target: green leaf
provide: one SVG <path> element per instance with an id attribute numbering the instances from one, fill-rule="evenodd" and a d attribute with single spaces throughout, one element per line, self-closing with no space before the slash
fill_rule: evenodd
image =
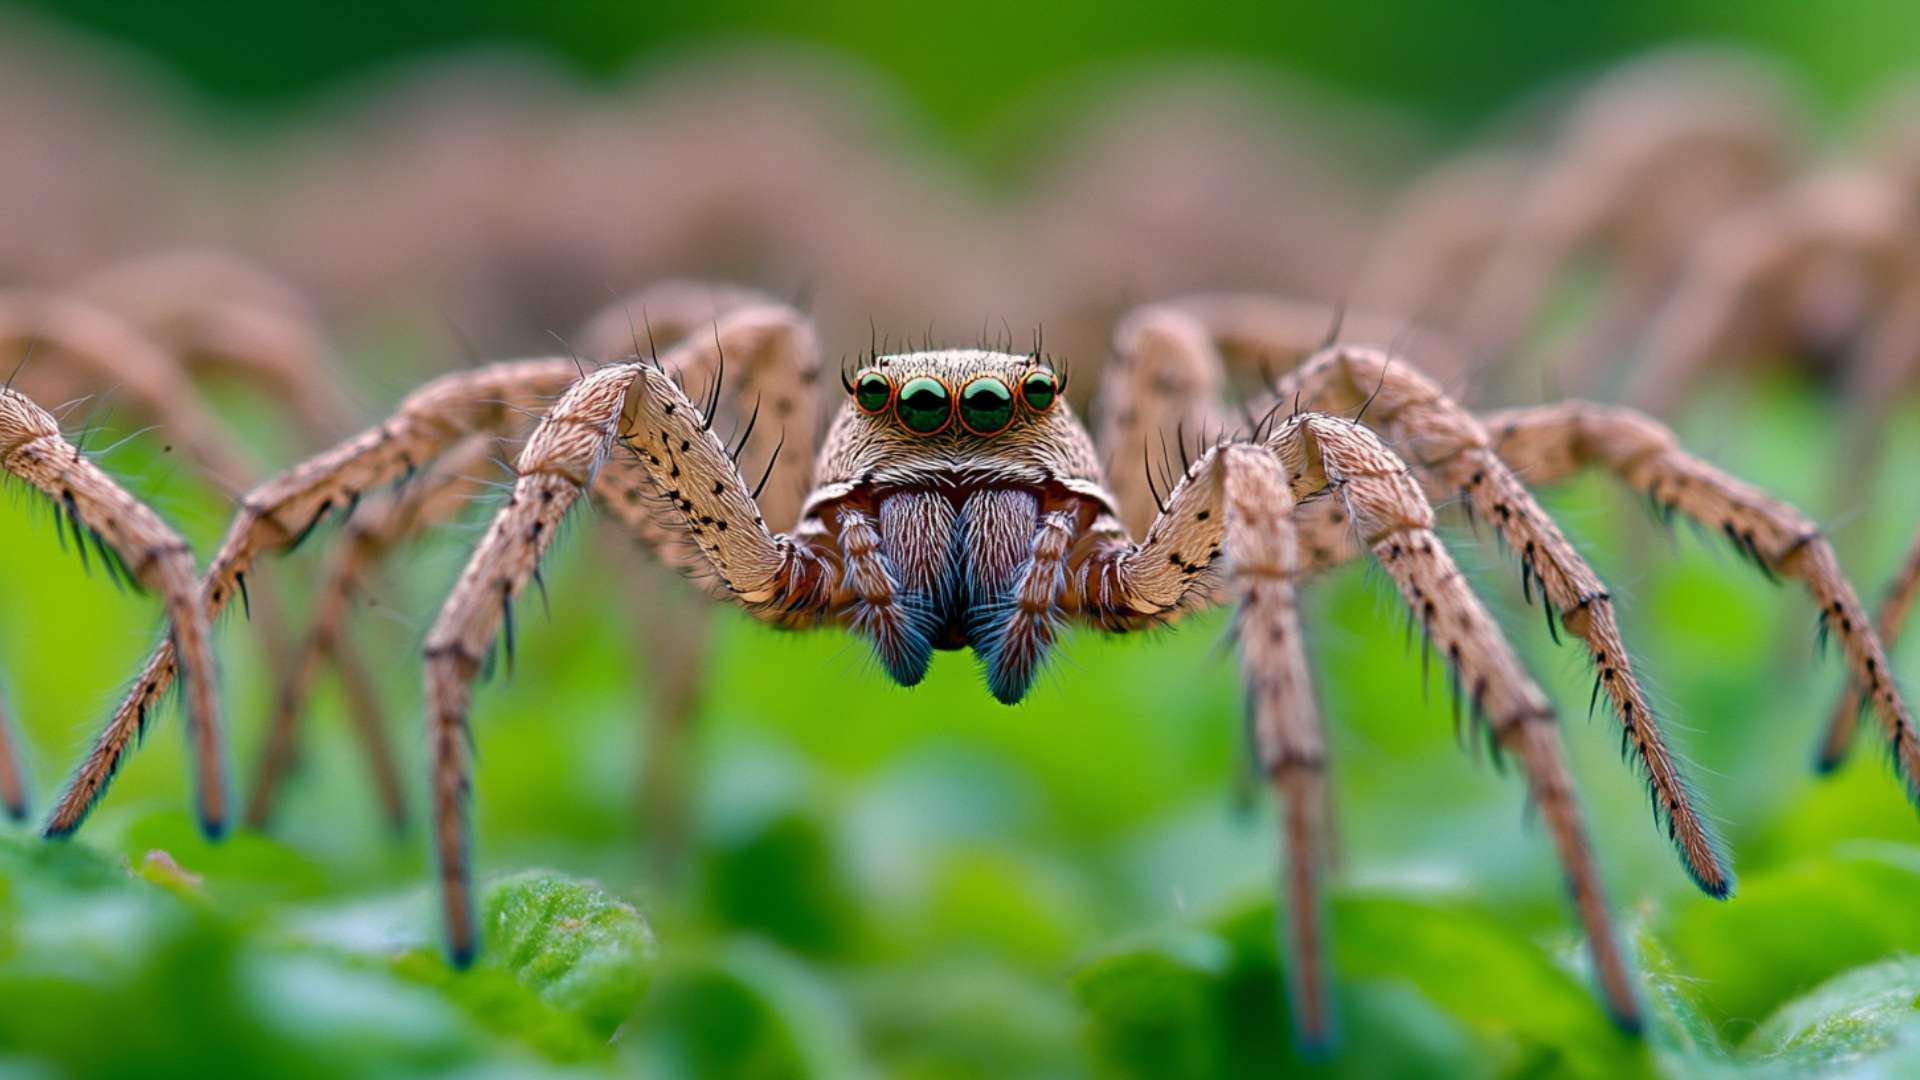
<path id="1" fill-rule="evenodd" d="M 1848 971 L 1781 1007 L 1742 1044 L 1742 1054 L 1803 1074 L 1818 1071 L 1830 1073 L 1844 1065 L 1869 1062 L 1880 1075 L 1913 1075 L 1920 1070 L 1920 958 L 1903 957 Z"/>
<path id="2" fill-rule="evenodd" d="M 730 943 L 711 954 L 671 966 L 648 1001 L 633 1048 L 648 1076 L 781 1078 L 790 1077 L 860 1077 L 870 1072 L 853 1026 L 834 990 L 821 982 L 790 955 L 766 943 L 743 939 Z"/>
<path id="3" fill-rule="evenodd" d="M 606 1037 L 633 1014 L 649 983 L 656 958 L 656 942 L 650 925 L 637 909 L 608 895 L 600 887 L 542 871 L 528 871 L 493 883 L 483 901 L 483 923 L 488 935 L 489 964 L 506 968 L 548 1004 L 572 1013 Z"/>
<path id="4" fill-rule="evenodd" d="M 259 833 L 242 830 L 215 842 L 208 841 L 188 813 L 167 810 L 142 816 L 130 824 L 117 845 L 134 867 L 171 862 L 171 868 L 159 873 L 157 879 L 175 887 L 197 878 L 209 899 L 242 903 L 309 898 L 325 894 L 328 888 L 327 873 L 301 852 Z"/>
<path id="5" fill-rule="evenodd" d="M 1115 1073 L 1132 1076 L 1202 1077 L 1221 1075 L 1224 1062 L 1225 1006 L 1221 991 L 1233 960 L 1232 946 L 1220 936 L 1197 930 L 1180 930 L 1110 950 L 1081 966 L 1071 977 L 1073 991 L 1090 1017 L 1089 1035 L 1095 1054 Z"/>
<path id="6" fill-rule="evenodd" d="M 1834 856 L 1807 859 L 1776 870 L 1748 875 L 1736 900 L 1725 904 L 1700 898 L 1687 901 L 1663 920 L 1661 935 L 1668 943 L 1678 968 L 1711 989 L 1701 997 L 1703 1010 L 1722 1032 L 1734 1031 L 1741 1020 L 1769 1015 L 1779 1004 L 1805 993 L 1837 973 L 1900 952 L 1920 952 L 1920 921 L 1913 918 L 1913 898 L 1920 895 L 1920 850 L 1902 846 L 1863 843 Z"/>
<path id="7" fill-rule="evenodd" d="M 657 949 L 652 929 L 640 912 L 594 885 L 547 871 L 527 871 L 488 884 L 482 894 L 481 909 L 486 938 L 477 963 L 466 972 L 450 969 L 432 933 L 438 912 L 425 890 L 304 912 L 286 923 L 284 931 L 311 951 L 356 956 L 364 967 L 386 971 L 431 989 L 485 1030 L 522 1045 L 553 1061 L 568 1062 L 606 1058 L 617 1030 L 635 1013 L 654 975 Z"/>

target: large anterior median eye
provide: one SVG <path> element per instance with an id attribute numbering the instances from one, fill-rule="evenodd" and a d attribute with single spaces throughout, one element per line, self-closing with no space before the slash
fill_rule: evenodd
<path id="1" fill-rule="evenodd" d="M 1014 405 L 1012 392 L 1004 381 L 992 376 L 982 376 L 969 381 L 960 392 L 959 417 L 963 427 L 975 435 L 990 436 L 1004 430 L 1013 421 Z"/>
<path id="2" fill-rule="evenodd" d="M 1047 412 L 1054 404 L 1058 393 L 1058 382 L 1053 372 L 1041 370 L 1031 372 L 1022 380 L 1021 389 L 1023 399 L 1029 408 L 1039 413 Z"/>
<path id="3" fill-rule="evenodd" d="M 901 389 L 895 404 L 895 410 L 901 422 L 912 432 L 923 435 L 935 434 L 947 427 L 952 417 L 952 401 L 947 387 L 937 379 L 922 376 L 908 381 Z"/>
<path id="4" fill-rule="evenodd" d="M 853 396 L 858 407 L 864 412 L 871 414 L 879 413 L 886 408 L 892 396 L 892 382 L 884 375 L 877 372 L 865 372 L 858 376 L 853 389 Z"/>

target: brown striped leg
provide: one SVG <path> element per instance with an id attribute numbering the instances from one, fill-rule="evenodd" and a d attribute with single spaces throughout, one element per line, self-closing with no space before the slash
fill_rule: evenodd
<path id="1" fill-rule="evenodd" d="M 349 644 L 348 623 L 355 602 L 373 571 L 396 547 L 469 507 L 491 473 L 497 437 L 485 433 L 470 435 L 422 475 L 409 481 L 401 488 L 366 502 L 349 518 L 313 605 L 310 625 L 280 686 L 245 815 L 250 828 L 266 827 L 278 789 L 297 760 L 299 732 L 312 688 L 323 666 L 333 665 L 348 695 L 349 715 L 389 821 L 399 828 L 406 816 L 403 792 L 397 782 L 383 716 L 370 681 Z"/>
<path id="2" fill-rule="evenodd" d="M 615 451 L 637 455 L 680 533 L 702 552 L 717 586 L 770 619 L 801 607 L 824 613 L 838 590 L 833 565 L 816 549 L 768 530 L 730 450 L 672 377 L 680 363 L 670 356 L 659 362 L 611 365 L 580 379 L 567 389 L 530 436 L 515 465 L 520 478 L 467 564 L 429 633 L 425 649 L 429 748 L 436 859 L 451 959 L 457 964 L 470 963 L 479 946 L 472 891 L 467 810 L 471 786 L 470 687 L 497 638 L 512 648 L 511 606 L 529 584 L 568 509 L 593 486 L 596 475 Z M 755 308 L 729 314 L 716 329 L 715 349 L 738 356 L 759 349 L 789 347 L 793 334 L 812 334 L 802 318 L 785 308 Z"/>
<path id="3" fill-rule="evenodd" d="M 163 648 L 176 651 L 184 662 L 188 729 L 196 782 L 195 806 L 201 828 L 210 838 L 222 835 L 228 826 L 230 791 L 208 612 L 194 583 L 195 561 L 189 545 L 146 506 L 124 490 L 63 437 L 54 418 L 19 392 L 0 386 L 0 470 L 17 476 L 51 499 L 69 527 L 80 558 L 87 561 L 89 539 L 109 575 L 123 575 L 162 597 L 172 629 Z M 143 728 L 151 701 L 142 698 L 130 719 L 133 730 Z"/>
<path id="4" fill-rule="evenodd" d="M 1325 1041 L 1331 1029 L 1315 894 L 1326 863 L 1325 790 L 1314 777 L 1325 750 L 1299 726 L 1313 715 L 1303 652 L 1288 643 L 1299 637 L 1290 589 L 1301 568 L 1290 516 L 1293 499 L 1324 490 L 1338 500 L 1441 655 L 1492 739 L 1520 759 L 1566 870 L 1609 1010 L 1625 1028 L 1638 1026 L 1639 1012 L 1557 747 L 1548 704 L 1433 532 L 1431 508 L 1399 458 L 1364 426 L 1321 414 L 1302 414 L 1277 427 L 1261 449 L 1238 443 L 1210 451 L 1185 474 L 1141 545 L 1104 545 L 1072 572 L 1079 612 L 1105 625 L 1145 625 L 1194 601 L 1206 566 L 1222 544 L 1243 603 L 1241 642 L 1265 757 L 1289 815 L 1289 934 L 1307 967 L 1297 974 L 1296 1010 L 1306 1042 Z M 1283 537 L 1266 547 L 1252 541 L 1253 532 Z M 1235 539 L 1252 550 L 1236 554 Z"/>
<path id="5" fill-rule="evenodd" d="M 1280 378 L 1268 400 L 1255 405 L 1260 415 L 1284 416 L 1303 408 L 1360 416 L 1376 427 L 1416 466 L 1430 500 L 1460 499 L 1471 513 L 1492 524 L 1497 537 L 1520 558 L 1529 597 L 1538 583 L 1551 635 L 1562 626 L 1585 642 L 1599 689 L 1605 692 L 1620 723 L 1624 742 L 1646 770 L 1657 823 L 1663 822 L 1690 875 L 1707 894 L 1722 898 L 1731 892 L 1733 877 L 1710 825 L 1700 811 L 1634 671 L 1605 586 L 1499 456 L 1485 427 L 1407 362 L 1375 349 L 1338 346 L 1315 353 L 1302 367 Z M 1276 317 L 1260 320 L 1258 298 L 1242 297 L 1231 305 L 1204 296 L 1146 309 L 1129 322 L 1157 327 L 1166 350 L 1185 350 L 1192 365 L 1211 352 L 1210 338 L 1230 331 L 1242 335 L 1301 321 L 1288 304 L 1275 302 Z M 1300 342 L 1284 333 L 1269 352 L 1282 360 L 1300 355 Z M 1252 341 L 1239 341 L 1234 355 L 1259 355 Z"/>
<path id="6" fill-rule="evenodd" d="M 0 809 L 15 821 L 24 821 L 28 812 L 25 776 L 24 756 L 21 752 L 18 734 L 11 718 L 0 707 Z"/>
<path id="7" fill-rule="evenodd" d="M 1321 354 L 1281 381 L 1278 393 L 1338 412 L 1361 411 L 1414 463 L 1432 500 L 1458 498 L 1473 521 L 1489 524 L 1499 542 L 1520 557 L 1523 587 L 1530 601 L 1537 586 L 1549 633 L 1557 642 L 1561 626 L 1584 642 L 1598 691 L 1609 699 L 1620 725 L 1624 751 L 1630 751 L 1645 770 L 1656 821 L 1663 823 L 1690 876 L 1705 893 L 1722 899 L 1731 893 L 1734 878 L 1714 831 L 1702 813 L 1634 670 L 1605 584 L 1520 481 L 1521 474 L 1535 482 L 1533 463 L 1518 464 L 1498 452 L 1488 426 L 1453 402 L 1438 386 L 1400 359 L 1370 348 L 1338 347 Z"/>
<path id="8" fill-rule="evenodd" d="M 410 395 L 389 419 L 273 477 L 250 492 L 200 582 L 199 591 L 209 616 L 220 613 L 237 597 L 245 600 L 247 576 L 262 553 L 292 549 L 301 543 L 332 513 L 353 506 L 361 496 L 429 464 L 471 432 L 516 429 L 525 411 L 533 409 L 578 376 L 579 368 L 569 359 L 501 363 L 444 376 Z M 168 640 L 151 653 L 128 694 L 96 738 L 89 754 L 62 790 L 44 831 L 51 837 L 71 834 L 96 804 L 145 725 L 146 714 L 173 682 L 176 672 L 174 642 Z"/>
<path id="9" fill-rule="evenodd" d="M 1920 534 L 1916 534 L 1893 579 L 1886 589 L 1875 617 L 1875 627 L 1885 648 L 1892 649 L 1920 595 Z M 1859 683 L 1853 682 L 1830 716 L 1816 761 L 1816 767 L 1824 773 L 1836 769 L 1844 759 L 1852 742 L 1858 719 L 1867 703 Z"/>
<path id="10" fill-rule="evenodd" d="M 1767 576 L 1801 580 L 1819 608 L 1823 633 L 1836 634 L 1855 683 L 1863 689 L 1889 740 L 1895 768 L 1911 800 L 1920 807 L 1920 745 L 1908 707 L 1892 679 L 1884 646 L 1819 527 L 1794 508 L 1686 453 L 1670 430 L 1635 410 L 1584 403 L 1579 401 L 1497 414 L 1486 418 L 1503 458 L 1521 464 L 1535 483 L 1548 483 L 1581 466 L 1597 465 L 1612 472 L 1666 514 L 1680 513 L 1720 532 Z"/>

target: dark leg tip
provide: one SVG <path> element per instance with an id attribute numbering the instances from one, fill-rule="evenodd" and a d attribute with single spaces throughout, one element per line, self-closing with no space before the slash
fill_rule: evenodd
<path id="1" fill-rule="evenodd" d="M 1631 1012 L 1621 1012 L 1610 1008 L 1608 1012 L 1611 1020 L 1619 1031 L 1628 1036 L 1637 1038 L 1644 1034 L 1644 1019 L 1637 1009 Z"/>
<path id="2" fill-rule="evenodd" d="M 989 689 L 993 697 L 1002 704 L 1010 706 L 1020 704 L 1031 685 L 1031 678 L 1010 679 L 1002 677 L 989 677 Z"/>
<path id="3" fill-rule="evenodd" d="M 210 842 L 218 842 L 224 839 L 229 830 L 229 824 L 225 816 L 213 816 L 201 815 L 198 820 L 199 828 L 204 839 Z"/>
<path id="4" fill-rule="evenodd" d="M 1711 881 L 1696 879 L 1696 884 L 1703 893 L 1713 899 L 1723 901 L 1730 899 L 1733 895 L 1734 889 L 1734 880 L 1730 875 L 1718 881 Z"/>
<path id="5" fill-rule="evenodd" d="M 1006 651 L 995 646 L 982 653 L 988 687 L 992 696 L 1002 704 L 1014 705 L 1022 701 L 1032 685 L 1037 674 L 1038 665 L 1021 661 Z"/>
<path id="6" fill-rule="evenodd" d="M 1813 763 L 1814 772 L 1821 776 L 1830 776 L 1845 762 L 1845 753 L 1830 753 L 1822 750 L 1816 757 Z"/>
<path id="7" fill-rule="evenodd" d="M 25 801 L 9 802 L 5 807 L 5 813 L 11 820 L 17 823 L 24 823 L 29 818 L 29 809 Z"/>
<path id="8" fill-rule="evenodd" d="M 477 956 L 478 949 L 477 942 L 473 941 L 449 942 L 446 952 L 449 965 L 456 970 L 463 971 L 471 968 Z"/>
<path id="9" fill-rule="evenodd" d="M 930 664 L 930 656 L 923 658 L 908 656 L 891 658 L 885 661 L 885 666 L 890 679 L 901 687 L 910 688 L 916 686 L 923 681 Z"/>
<path id="10" fill-rule="evenodd" d="M 1305 1030 L 1295 1029 L 1295 1049 L 1298 1056 L 1307 1063 L 1324 1063 L 1334 1058 L 1339 1048 L 1339 1037 L 1330 1029 Z"/>

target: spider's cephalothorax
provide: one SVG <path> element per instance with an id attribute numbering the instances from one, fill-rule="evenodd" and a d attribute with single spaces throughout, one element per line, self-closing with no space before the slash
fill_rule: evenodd
<path id="1" fill-rule="evenodd" d="M 1043 567 L 1052 580 L 1023 582 L 1021 574 L 1043 525 L 1066 536 L 1118 535 L 1113 499 L 1104 489 L 1091 440 L 1063 399 L 1063 380 L 1039 358 L 980 351 L 939 351 L 877 357 L 843 382 L 849 397 L 833 422 L 816 466 L 816 486 L 803 511 L 795 536 L 816 541 L 838 537 L 851 625 L 870 638 L 889 675 L 901 685 L 915 685 L 924 676 L 933 650 L 971 647 L 982 660 L 993 695 L 1009 704 L 1020 701 L 1051 644 L 1064 561 Z"/>

